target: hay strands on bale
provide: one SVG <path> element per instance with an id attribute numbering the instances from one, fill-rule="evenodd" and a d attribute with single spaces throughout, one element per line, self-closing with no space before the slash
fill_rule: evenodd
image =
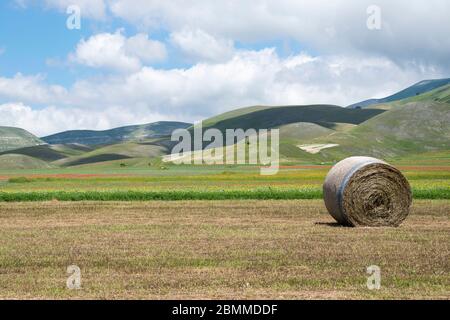
<path id="1" fill-rule="evenodd" d="M 338 223 L 348 226 L 380 227 L 384 226 L 397 227 L 405 220 L 409 213 L 412 202 L 412 194 L 410 186 L 407 180 L 398 169 L 381 160 L 369 157 L 350 157 L 339 162 L 331 169 L 326 178 L 323 187 L 325 204 L 328 211 Z"/>

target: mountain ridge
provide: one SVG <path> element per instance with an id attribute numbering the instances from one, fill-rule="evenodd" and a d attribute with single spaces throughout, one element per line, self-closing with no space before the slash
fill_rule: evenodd
<path id="1" fill-rule="evenodd" d="M 359 108 L 367 108 L 374 105 L 383 103 L 387 103 L 401 100 L 409 98 L 423 94 L 432 91 L 436 89 L 450 84 L 450 78 L 445 78 L 441 79 L 437 79 L 423 80 L 408 87 L 396 93 L 384 98 L 376 99 L 377 98 L 365 100 L 348 106 L 346 107 L 352 109 Z"/>
<path id="2" fill-rule="evenodd" d="M 117 143 L 125 141 L 135 140 L 138 141 L 153 138 L 157 138 L 170 135 L 173 130 L 181 128 L 189 128 L 192 124 L 183 122 L 171 121 L 159 121 L 157 122 L 139 125 L 124 126 L 106 130 L 71 130 L 58 133 L 40 138 L 44 141 L 50 144 L 71 144 L 96 145 Z"/>
<path id="3" fill-rule="evenodd" d="M 45 144 L 46 143 L 31 133 L 21 128 L 5 126 L 0 126 L 0 152 L 4 152 L 20 148 L 36 146 Z"/>
<path id="4" fill-rule="evenodd" d="M 235 109 L 203 120 L 203 129 L 216 128 L 223 132 L 227 129 L 280 129 L 280 159 L 285 162 L 332 163 L 349 156 L 362 154 L 387 159 L 429 152 L 450 152 L 450 107 L 450 83 L 417 95 L 409 95 L 414 91 L 408 90 L 404 99 L 372 105 L 368 108 L 355 109 L 329 105 L 254 106 Z M 120 127 L 104 131 L 84 130 L 75 130 L 59 133 L 40 139 L 23 129 L 10 127 L 0 127 L 0 156 L 6 166 L 12 167 L 16 158 L 22 167 L 29 166 L 42 167 L 45 162 L 52 167 L 88 166 L 94 164 L 117 166 L 135 163 L 142 165 L 160 161 L 161 157 L 171 152 L 173 146 L 179 142 L 170 141 L 170 136 L 173 130 L 183 128 L 192 130 L 192 124 L 184 122 L 161 121 L 149 124 Z M 6 151 L 1 149 L 2 139 L 8 143 Z M 429 82 L 424 81 L 420 84 L 426 87 Z M 14 145 L 14 138 L 18 139 Z"/>

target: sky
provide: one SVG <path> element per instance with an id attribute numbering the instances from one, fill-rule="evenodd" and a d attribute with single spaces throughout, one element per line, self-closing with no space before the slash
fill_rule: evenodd
<path id="1" fill-rule="evenodd" d="M 0 2 L 0 126 L 21 127 L 39 136 L 75 129 L 103 130 L 124 125 L 139 124 L 165 120 L 194 122 L 240 107 L 255 105 L 330 104 L 344 106 L 366 99 L 387 96 L 421 80 L 450 77 L 450 18 L 450 2 L 446 0 L 261 0 L 170 0 L 6 0 Z"/>

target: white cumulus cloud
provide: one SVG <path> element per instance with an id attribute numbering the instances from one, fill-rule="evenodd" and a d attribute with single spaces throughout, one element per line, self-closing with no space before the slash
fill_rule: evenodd
<path id="1" fill-rule="evenodd" d="M 450 61 L 447 56 L 450 49 L 450 37 L 448 37 L 450 4 L 449 0 L 379 0 L 375 1 L 371 0 L 255 0 L 251 1 L 233 0 L 222 1 L 198 0 L 185 1 L 181 0 L 162 1 L 158 0 L 45 0 L 38 3 L 48 8 L 55 8 L 64 12 L 69 5 L 77 5 L 81 7 L 82 18 L 91 18 L 103 21 L 107 18 L 120 18 L 142 31 L 164 30 L 178 37 L 186 50 L 199 53 L 190 42 L 201 36 L 195 34 L 198 30 L 217 39 L 229 39 L 237 43 L 251 43 L 288 39 L 292 39 L 303 46 L 323 53 L 336 55 L 362 52 L 367 55 L 380 55 L 405 66 L 412 64 L 440 65 L 450 72 Z M 367 8 L 375 4 L 381 9 L 381 30 L 369 30 L 366 25 L 368 17 Z M 25 6 L 33 0 L 15 0 L 19 5 Z M 189 35 L 185 30 L 191 30 Z"/>
<path id="2" fill-rule="evenodd" d="M 216 62 L 228 60 L 234 54 L 234 45 L 232 40 L 220 38 L 217 38 L 200 29 L 196 29 L 194 30 L 185 28 L 183 30 L 175 32 L 171 34 L 171 40 L 174 45 L 181 49 L 182 52 L 188 57 L 195 60 Z"/>
<path id="3" fill-rule="evenodd" d="M 163 120 L 196 121 L 243 106 L 256 105 L 315 104 L 320 103 L 346 105 L 368 98 L 386 96 L 423 79 L 441 77 L 442 73 L 432 68 L 423 67 L 406 69 L 383 57 L 372 57 L 337 55 L 315 56 L 303 53 L 283 58 L 278 55 L 275 49 L 265 49 L 257 51 L 237 51 L 228 60 L 220 62 L 198 63 L 186 68 L 161 69 L 145 66 L 133 72 L 116 74 L 79 80 L 67 89 L 50 84 L 42 77 L 18 75 L 12 78 L 0 78 L 0 104 L 15 101 L 23 102 L 20 111 L 12 112 L 11 106 L 2 108 L 0 113 L 10 115 L 3 117 L 1 124 L 22 126 L 34 133 L 49 134 L 62 130 L 82 128 L 103 129 L 117 126 Z M 40 109 L 32 107 L 38 102 L 49 106 Z"/>
<path id="4" fill-rule="evenodd" d="M 63 86 L 57 85 L 50 85 L 45 82 L 45 77 L 41 75 L 35 75 L 29 76 L 18 73 L 13 78 L 0 77 L 0 100 L 6 100 L 18 98 L 22 101 L 35 104 L 44 104 L 51 103 L 56 100 L 62 101 L 67 95 L 67 91 Z"/>
<path id="5" fill-rule="evenodd" d="M 128 38 L 125 37 L 120 30 L 113 33 L 102 33 L 91 36 L 89 39 L 85 40 L 84 39 L 79 42 L 74 53 L 70 55 L 70 60 L 90 67 L 111 69 L 126 72 L 135 71 L 141 68 L 143 64 L 164 60 L 167 56 L 165 45 L 161 42 L 149 39 L 146 34 L 140 33 Z"/>
<path id="6" fill-rule="evenodd" d="M 221 1 L 199 0 L 186 1 L 180 0 L 165 1 L 155 0 L 110 0 L 108 4 L 109 10 L 115 17 L 119 17 L 140 28 L 148 30 L 165 28 L 176 34 L 187 28 L 191 30 L 202 30 L 219 38 L 228 39 L 245 43 L 251 43 L 287 39 L 293 39 L 302 45 L 327 54 L 342 54 L 362 52 L 368 55 L 381 55 L 399 63 L 441 64 L 450 70 L 450 61 L 447 57 L 450 50 L 450 37 L 448 37 L 450 4 L 449 0 L 377 0 L 334 0 L 259 0 L 249 1 L 235 0 Z M 367 8 L 375 4 L 381 9 L 382 29 L 375 31 L 367 29 Z"/>
<path id="7" fill-rule="evenodd" d="M 164 115 L 148 112 L 144 115 L 138 111 L 129 110 L 113 106 L 103 109 L 69 108 L 64 108 L 52 106 L 41 109 L 36 109 L 22 103 L 12 102 L 0 105 L 0 126 L 9 126 L 22 128 L 40 137 L 53 133 L 75 129 L 79 129 L 102 130 L 109 129 L 124 123 L 145 123 L 165 120 Z"/>

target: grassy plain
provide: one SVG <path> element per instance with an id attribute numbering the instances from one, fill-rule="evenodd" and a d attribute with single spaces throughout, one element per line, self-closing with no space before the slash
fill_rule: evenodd
<path id="1" fill-rule="evenodd" d="M 347 228 L 336 225 L 326 211 L 321 200 L 269 201 L 240 201 L 121 202 L 54 202 L 0 204 L 0 298 L 99 298 L 103 299 L 134 298 L 173 299 L 183 298 L 276 299 L 315 298 L 324 299 L 347 298 L 411 299 L 415 298 L 450 299 L 450 203 L 446 201 L 415 201 L 412 213 L 400 228 Z M 81 268 L 82 290 L 66 290 L 66 268 L 73 263 Z M 381 269 L 381 289 L 371 291 L 366 288 L 366 267 L 377 264 Z"/>
<path id="2" fill-rule="evenodd" d="M 330 166 L 321 166 L 307 165 L 282 167 L 276 176 L 260 176 L 258 167 L 250 166 L 181 166 L 167 165 L 154 167 L 124 167 L 86 167 L 58 169 L 0 171 L 0 201 L 12 201 L 77 200 L 184 200 L 263 199 L 318 199 L 322 197 L 322 184 Z M 406 164 L 400 167 L 410 182 L 416 199 L 450 199 L 450 166 L 414 166 Z"/>

